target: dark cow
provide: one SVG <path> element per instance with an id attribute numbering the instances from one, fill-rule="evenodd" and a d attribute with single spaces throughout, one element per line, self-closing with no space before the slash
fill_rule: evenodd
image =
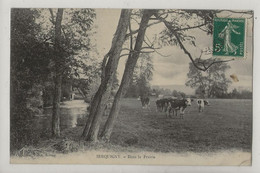
<path id="1" fill-rule="evenodd" d="M 199 112 L 203 112 L 204 111 L 204 107 L 205 105 L 209 106 L 209 102 L 206 100 L 202 99 L 198 99 L 197 102 L 198 107 L 199 111 Z"/>
<path id="2" fill-rule="evenodd" d="M 162 98 L 164 99 L 160 99 L 156 101 L 156 105 L 157 111 L 162 112 L 166 112 L 169 105 L 171 101 L 175 100 L 171 98 Z"/>
<path id="3" fill-rule="evenodd" d="M 162 99 L 160 99 L 156 101 L 156 112 L 159 112 L 157 111 L 162 112 L 163 110 L 163 106 L 164 104 Z"/>
<path id="4" fill-rule="evenodd" d="M 180 115 L 183 120 L 184 116 L 184 112 L 187 106 L 191 106 L 191 104 L 192 100 L 189 98 L 184 99 L 178 100 L 178 99 L 171 101 L 168 107 L 167 111 L 169 118 L 171 113 L 174 115 L 174 113 L 176 117 L 177 115 L 177 111 L 180 110 Z M 167 117 L 167 114 L 166 115 Z"/>
<path id="5" fill-rule="evenodd" d="M 149 97 L 140 97 L 141 102 L 143 110 L 145 108 L 149 109 L 150 104 L 150 100 Z"/>

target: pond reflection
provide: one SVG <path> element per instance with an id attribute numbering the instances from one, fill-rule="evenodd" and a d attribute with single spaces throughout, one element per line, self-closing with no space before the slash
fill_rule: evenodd
<path id="1" fill-rule="evenodd" d="M 87 115 L 87 110 L 88 104 L 83 101 L 85 100 L 72 100 L 74 101 L 69 101 L 62 103 L 60 110 L 60 116 L 61 130 L 72 127 L 80 126 L 84 126 L 86 121 Z M 35 118 L 38 128 L 42 129 L 46 129 L 51 128 L 52 110 L 51 106 L 47 108 L 44 108 L 43 116 L 37 117 Z"/>

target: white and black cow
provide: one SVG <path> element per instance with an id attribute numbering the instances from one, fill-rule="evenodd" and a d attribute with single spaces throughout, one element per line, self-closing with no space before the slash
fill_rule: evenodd
<path id="1" fill-rule="evenodd" d="M 180 115 L 183 120 L 184 116 L 184 112 L 187 106 L 191 106 L 191 101 L 192 103 L 193 99 L 187 98 L 183 99 L 180 99 L 182 100 L 176 99 L 171 101 L 170 103 L 167 111 L 169 116 L 170 116 L 171 112 L 174 116 L 174 113 L 176 117 L 177 115 L 177 111 L 180 110 Z"/>
<path id="2" fill-rule="evenodd" d="M 199 112 L 203 112 L 204 110 L 205 105 L 209 106 L 209 102 L 207 100 L 201 99 L 197 99 L 197 103 Z"/>

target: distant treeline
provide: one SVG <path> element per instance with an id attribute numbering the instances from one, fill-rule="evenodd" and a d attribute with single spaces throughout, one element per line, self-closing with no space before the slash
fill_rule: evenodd
<path id="1" fill-rule="evenodd" d="M 149 93 L 147 95 L 158 97 L 160 95 L 169 96 L 173 96 L 179 98 L 185 98 L 186 96 L 187 95 L 183 92 L 175 90 L 165 89 L 164 88 L 152 89 L 149 87 L 145 87 L 146 91 L 143 91 L 141 92 L 145 92 Z M 131 85 L 131 86 L 128 90 L 125 97 L 135 98 L 139 97 L 142 93 L 141 94 L 140 89 L 139 87 L 135 85 Z"/>
<path id="2" fill-rule="evenodd" d="M 252 92 L 247 90 L 242 90 L 240 91 L 235 88 L 230 92 L 223 93 L 219 93 L 211 98 L 217 98 L 234 99 L 252 99 Z M 154 96 L 158 97 L 159 95 L 168 96 L 173 96 L 179 98 L 184 98 L 188 95 L 184 93 L 180 91 L 167 89 L 162 88 L 154 89 L 149 88 L 148 90 L 150 96 Z M 137 97 L 139 96 L 138 89 L 133 89 L 134 87 L 130 89 L 132 90 L 128 90 L 126 97 Z M 203 98 L 205 97 L 201 95 L 197 93 L 198 94 L 193 95 L 189 95 L 188 96 L 188 97 L 195 98 Z"/>
<path id="3" fill-rule="evenodd" d="M 217 98 L 221 98 L 236 99 L 252 99 L 252 97 L 253 93 L 250 91 L 246 90 L 238 91 L 236 88 L 234 89 L 230 92 L 224 93 L 221 95 L 217 96 Z"/>

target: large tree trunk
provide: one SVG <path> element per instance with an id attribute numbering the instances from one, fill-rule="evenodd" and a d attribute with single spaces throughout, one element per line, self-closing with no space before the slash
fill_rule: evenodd
<path id="1" fill-rule="evenodd" d="M 63 9 L 58 9 L 57 15 L 55 23 L 55 39 L 54 43 L 55 59 L 55 68 L 54 87 L 53 103 L 52 122 L 52 135 L 55 137 L 59 137 L 60 135 L 60 102 L 61 94 L 62 74 L 62 69 L 61 71 L 62 65 L 62 57 L 60 48 L 61 44 L 61 25 L 63 13 Z"/>
<path id="2" fill-rule="evenodd" d="M 134 71 L 134 67 L 135 67 L 140 54 L 140 53 L 144 39 L 145 34 L 148 22 L 154 11 L 152 10 L 144 10 L 144 12 L 140 25 L 138 33 L 136 40 L 136 43 L 133 52 L 129 54 L 127 62 L 125 66 L 125 68 L 122 80 L 119 88 L 114 99 L 113 105 L 108 118 L 106 122 L 104 130 L 102 133 L 102 139 L 106 141 L 109 141 L 113 128 L 116 117 L 117 118 L 120 108 L 121 104 L 120 103 L 121 98 L 125 95 L 133 76 Z"/>
<path id="3" fill-rule="evenodd" d="M 103 70 L 101 83 L 97 92 L 94 97 L 91 104 L 90 113 L 85 127 L 82 135 L 87 141 L 91 141 L 96 142 L 98 136 L 101 119 L 102 116 L 111 92 L 114 76 L 116 73 L 119 60 L 123 45 L 125 40 L 125 36 L 128 28 L 130 17 L 131 10 L 123 9 L 121 13 L 117 29 L 113 39 L 111 48 L 109 52 L 105 57 L 104 65 L 105 67 Z M 108 59 L 106 64 L 106 61 L 107 57 Z"/>

